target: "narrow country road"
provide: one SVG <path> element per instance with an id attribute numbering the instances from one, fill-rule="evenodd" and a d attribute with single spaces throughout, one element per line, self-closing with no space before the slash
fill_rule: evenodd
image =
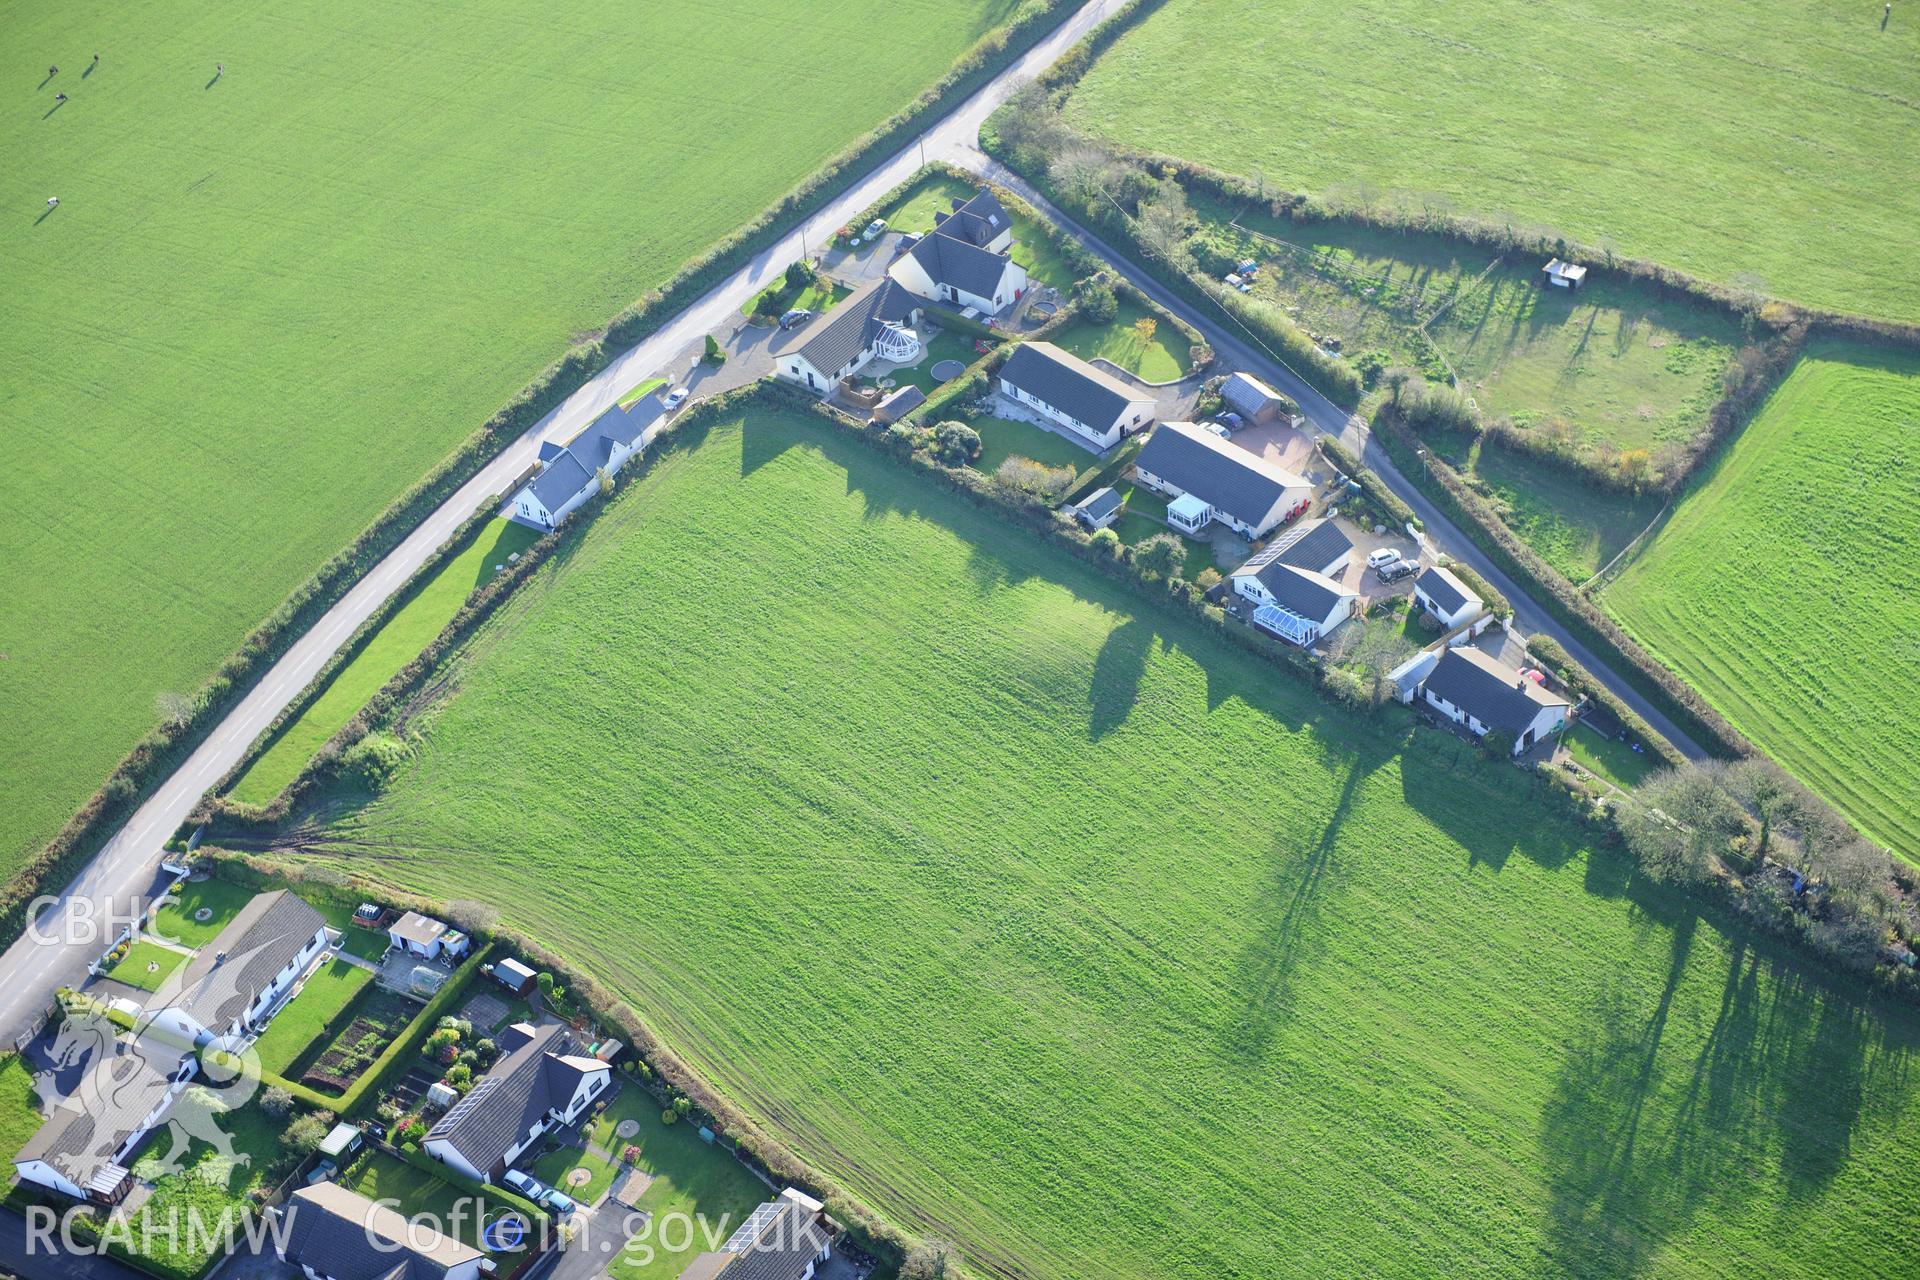
<path id="1" fill-rule="evenodd" d="M 981 123 L 1014 92 L 1118 7 L 1123 0 L 1091 0 L 1018 60 L 847 190 L 613 363 L 503 451 L 430 515 L 300 638 L 186 760 L 109 840 L 28 933 L 0 955 L 0 1042 L 11 1043 L 49 1004 L 55 987 L 80 983 L 89 965 L 154 885 L 163 845 L 208 789 L 240 760 L 249 745 L 315 676 L 339 647 L 478 508 L 534 462 L 541 440 L 568 438 L 648 376 L 672 376 L 667 360 L 724 323 L 791 262 L 918 169 L 922 159 L 957 158 L 971 148 Z M 105 931 L 90 922 L 111 920 Z"/>
<path id="2" fill-rule="evenodd" d="M 1361 421 L 1324 397 L 1287 366 L 1228 328 L 1220 315 L 1206 314 L 1173 293 L 1087 228 L 1062 213 L 1019 176 L 979 150 L 972 136 L 943 158 L 1014 191 L 1056 221 L 1136 287 L 1199 330 L 1230 366 L 1252 371 L 1295 400 L 1316 431 L 1335 436 L 1415 511 L 1424 525 L 1428 543 L 1472 568 L 1507 597 L 1514 610 L 1514 623 L 1522 633 L 1550 635 L 1603 684 L 1690 759 L 1705 760 L 1708 754 L 1529 596 L 1413 485 L 1395 466 Z"/>

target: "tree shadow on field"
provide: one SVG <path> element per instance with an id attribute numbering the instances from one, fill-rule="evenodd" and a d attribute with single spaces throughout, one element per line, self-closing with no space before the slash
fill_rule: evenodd
<path id="1" fill-rule="evenodd" d="M 1262 1059 L 1280 1025 L 1292 1015 L 1293 980 L 1301 960 L 1317 939 L 1321 900 L 1331 868 L 1335 845 L 1352 807 L 1355 794 L 1365 778 L 1395 755 L 1399 744 L 1369 738 L 1367 749 L 1347 756 L 1339 793 L 1317 840 L 1309 848 L 1293 853 L 1282 844 L 1275 847 L 1270 872 L 1250 910 L 1255 927 L 1252 940 L 1237 956 L 1230 986 L 1241 1002 L 1234 1019 L 1220 1028 L 1218 1038 L 1222 1051 L 1236 1062 L 1249 1065 Z"/>
<path id="2" fill-rule="evenodd" d="M 1423 725 L 1417 727 L 1401 762 L 1402 793 L 1408 805 L 1467 851 L 1469 867 L 1484 864 L 1498 873 L 1515 851 L 1549 870 L 1561 866 L 1580 850 L 1577 833 L 1534 793 L 1541 786 L 1532 775 L 1483 760 L 1477 748 L 1456 733 Z M 1539 823 L 1531 828 L 1513 821 L 1516 813 L 1540 813 Z"/>
<path id="3" fill-rule="evenodd" d="M 1679 893 L 1661 886 L 1636 886 L 1650 924 L 1670 931 L 1665 978 L 1656 994 L 1622 962 L 1588 1010 L 1585 1033 L 1566 1047 L 1560 1071 L 1541 1117 L 1539 1139 L 1551 1188 L 1547 1234 L 1553 1275 L 1628 1277 L 1650 1273 L 1669 1239 L 1687 1234 L 1702 1207 L 1743 1205 L 1785 1183 L 1788 1213 L 1795 1201 L 1821 1194 L 1847 1159 L 1850 1136 L 1863 1114 L 1900 1108 L 1920 1030 L 1909 1010 L 1874 1005 L 1806 970 L 1803 963 L 1730 921 L 1717 1012 L 1702 1036 L 1697 1001 L 1676 1000 L 1701 931 L 1715 929 Z"/>

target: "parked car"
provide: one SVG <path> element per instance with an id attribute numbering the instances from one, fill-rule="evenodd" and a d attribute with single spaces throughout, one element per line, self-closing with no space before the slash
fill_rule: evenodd
<path id="1" fill-rule="evenodd" d="M 686 401 L 690 393 L 688 387 L 682 386 L 674 389 L 665 397 L 664 406 L 669 411 L 675 410 Z"/>
<path id="2" fill-rule="evenodd" d="M 540 1202 L 560 1216 L 564 1217 L 576 1211 L 578 1207 L 577 1203 L 565 1194 L 557 1190 L 549 1190 Z"/>
<path id="3" fill-rule="evenodd" d="M 781 329 L 786 330 L 811 320 L 815 317 L 815 312 L 809 309 L 800 308 L 787 311 L 780 317 L 779 324 Z"/>
<path id="4" fill-rule="evenodd" d="M 886 230 L 887 225 L 884 219 L 876 218 L 866 226 L 863 233 L 864 237 L 869 240 L 875 239 Z"/>
<path id="5" fill-rule="evenodd" d="M 1227 427 L 1229 431 L 1237 431 L 1244 426 L 1244 420 L 1237 412 L 1228 411 L 1216 414 L 1216 420 Z"/>
<path id="6" fill-rule="evenodd" d="M 530 1175 L 520 1170 L 508 1170 L 505 1176 L 506 1185 L 519 1192 L 537 1204 L 543 1203 L 546 1197 L 552 1194 L 551 1190 Z"/>
<path id="7" fill-rule="evenodd" d="M 1382 547 L 1371 552 L 1367 559 L 1367 565 L 1376 569 L 1392 563 L 1400 559 L 1400 553 L 1394 549 Z"/>
<path id="8" fill-rule="evenodd" d="M 1202 424 L 1207 431 L 1223 439 L 1230 438 L 1231 433 L 1227 427 L 1216 421 L 1210 421 Z"/>
<path id="9" fill-rule="evenodd" d="M 1397 560 L 1377 568 L 1376 575 L 1382 584 L 1390 584 L 1417 572 L 1418 566 L 1413 561 Z"/>

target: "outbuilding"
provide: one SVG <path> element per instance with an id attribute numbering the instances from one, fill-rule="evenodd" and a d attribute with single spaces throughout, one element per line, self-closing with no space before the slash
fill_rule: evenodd
<path id="1" fill-rule="evenodd" d="M 1227 407 L 1248 421 L 1258 423 L 1268 423 L 1291 418 L 1295 408 L 1293 402 L 1260 380 L 1244 372 L 1236 372 L 1222 384 L 1220 394 Z"/>
<path id="2" fill-rule="evenodd" d="M 388 928 L 391 946 L 428 959 L 454 958 L 464 953 L 468 945 L 467 936 L 442 922 L 410 910 Z"/>
<path id="3" fill-rule="evenodd" d="M 1116 522 L 1123 510 L 1123 501 L 1112 487 L 1102 487 L 1089 494 L 1070 508 L 1075 518 L 1085 529 L 1092 531 L 1107 528 Z"/>
<path id="4" fill-rule="evenodd" d="M 537 975 L 531 968 L 515 958 L 508 957 L 500 960 L 492 966 L 491 975 L 497 983 L 517 995 L 525 996 L 537 986 Z"/>
<path id="5" fill-rule="evenodd" d="M 1414 600 L 1416 605 L 1433 616 L 1449 631 L 1462 625 L 1483 611 L 1485 606 L 1481 598 L 1457 576 L 1444 567 L 1434 566 L 1424 570 L 1414 583 Z"/>
<path id="6" fill-rule="evenodd" d="M 1573 290 L 1577 290 L 1584 284 L 1588 269 L 1582 265 L 1564 261 L 1555 256 L 1543 269 L 1543 281 L 1546 286 Z"/>

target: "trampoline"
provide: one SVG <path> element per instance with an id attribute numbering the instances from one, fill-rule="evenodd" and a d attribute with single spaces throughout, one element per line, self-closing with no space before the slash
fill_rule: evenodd
<path id="1" fill-rule="evenodd" d="M 966 365 L 958 360 L 946 359 L 938 362 L 933 365 L 930 371 L 931 376 L 938 382 L 944 382 L 949 381 L 957 377 L 965 371 Z"/>

